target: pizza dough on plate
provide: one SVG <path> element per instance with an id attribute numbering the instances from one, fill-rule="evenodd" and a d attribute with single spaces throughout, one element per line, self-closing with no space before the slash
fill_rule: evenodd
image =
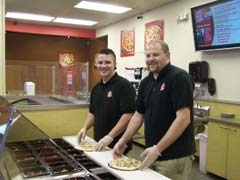
<path id="1" fill-rule="evenodd" d="M 95 147 L 96 143 L 97 142 L 91 141 L 86 141 L 82 142 L 76 146 L 75 145 L 75 149 L 76 149 L 84 151 L 93 151 Z"/>
<path id="2" fill-rule="evenodd" d="M 133 158 L 125 157 L 120 158 L 114 159 L 112 160 L 108 163 L 109 167 L 120 170 L 124 170 L 129 171 L 136 170 L 138 169 L 141 162 L 142 161 L 137 160 Z"/>

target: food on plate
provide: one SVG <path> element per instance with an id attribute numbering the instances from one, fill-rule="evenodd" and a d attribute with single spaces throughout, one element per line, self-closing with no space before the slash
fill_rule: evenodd
<path id="1" fill-rule="evenodd" d="M 97 142 L 91 141 L 85 141 L 83 142 L 82 142 L 76 146 L 75 147 L 76 149 L 84 151 L 93 151 L 95 147 L 96 143 Z"/>
<path id="2" fill-rule="evenodd" d="M 133 170 L 137 170 L 139 168 L 141 161 L 137 160 L 133 158 L 125 157 L 121 157 L 123 158 L 119 158 L 111 160 L 108 165 L 113 168 L 115 169 L 122 170 L 130 171 Z"/>

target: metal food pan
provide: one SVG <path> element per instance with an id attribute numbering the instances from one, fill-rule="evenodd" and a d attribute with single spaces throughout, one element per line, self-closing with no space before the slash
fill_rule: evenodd
<path id="1" fill-rule="evenodd" d="M 29 148 L 25 142 L 14 142 L 12 143 L 7 143 L 6 145 L 10 150 L 12 152 L 16 151 L 29 149 Z"/>
<path id="2" fill-rule="evenodd" d="M 80 170 L 75 167 L 75 166 L 68 164 L 69 165 L 65 165 L 52 167 L 50 169 L 52 175 L 56 175 L 63 174 L 72 173 L 77 171 Z"/>
<path id="3" fill-rule="evenodd" d="M 105 172 L 107 173 L 101 173 L 96 175 L 102 180 L 122 180 L 111 173 L 109 172 Z"/>
<path id="4" fill-rule="evenodd" d="M 37 160 L 37 157 L 33 154 L 25 154 L 27 155 L 22 155 L 13 157 L 13 158 L 17 164 L 21 163 L 32 162 Z"/>
<path id="5" fill-rule="evenodd" d="M 65 159 L 64 158 L 57 154 L 54 154 L 50 156 L 43 156 L 41 157 L 44 162 L 49 163 L 60 161 L 64 161 Z"/>
<path id="6" fill-rule="evenodd" d="M 41 166 L 38 166 L 34 167 L 21 169 L 22 176 L 25 178 L 40 176 L 46 175 L 50 174 L 48 170 L 49 169 L 44 168 L 46 167 Z"/>
<path id="7" fill-rule="evenodd" d="M 71 145 L 63 139 L 61 138 L 56 138 L 58 139 L 53 139 L 54 142 L 59 145 Z"/>
<path id="8" fill-rule="evenodd" d="M 94 177 L 95 176 L 91 174 L 87 174 L 87 175 L 79 177 L 67 178 L 62 180 L 100 180 L 98 178 Z"/>
<path id="9" fill-rule="evenodd" d="M 38 160 L 34 161 L 36 160 L 32 161 L 26 162 L 21 162 L 16 165 L 20 168 L 20 169 L 30 167 L 40 166 L 43 164 Z"/>

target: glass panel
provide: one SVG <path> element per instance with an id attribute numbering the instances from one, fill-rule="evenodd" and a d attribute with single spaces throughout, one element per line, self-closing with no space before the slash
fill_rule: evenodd
<path id="1" fill-rule="evenodd" d="M 38 65 L 39 66 L 27 65 L 23 64 L 18 66 L 14 65 L 6 65 L 6 79 L 7 95 L 22 95 L 27 94 L 27 88 L 23 85 L 27 84 L 30 85 L 34 85 L 34 93 L 36 95 L 54 95 L 69 96 L 79 98 L 87 97 L 88 93 L 88 67 L 89 65 L 87 61 L 86 63 L 77 63 L 73 66 L 69 67 L 62 67 L 56 64 Z"/>
<path id="2" fill-rule="evenodd" d="M 78 64 L 77 64 L 73 67 L 63 68 L 59 66 L 55 68 L 55 81 L 53 84 L 53 94 L 56 95 L 70 96 L 80 98 L 87 97 L 88 93 L 88 63 L 80 63 Z"/>

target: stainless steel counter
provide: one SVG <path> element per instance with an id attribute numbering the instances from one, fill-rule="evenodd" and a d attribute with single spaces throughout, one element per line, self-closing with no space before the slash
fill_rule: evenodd
<path id="1" fill-rule="evenodd" d="M 28 110 L 39 110 L 56 109 L 60 109 L 88 107 L 89 103 L 87 98 L 83 99 L 85 98 L 70 97 L 58 95 L 49 95 L 51 96 L 45 95 L 40 95 L 36 96 L 4 96 L 5 99 L 9 101 L 8 102 L 14 105 L 17 109 L 21 111 Z"/>
<path id="2" fill-rule="evenodd" d="M 220 123 L 224 124 L 229 125 L 240 127 L 240 119 L 232 118 L 225 118 L 218 116 L 220 117 L 207 117 L 207 120 L 214 122 Z"/>
<path id="3" fill-rule="evenodd" d="M 13 158 L 9 151 L 6 148 L 3 155 L 3 158 L 1 158 L 0 169 L 5 179 L 18 180 L 28 179 L 29 180 L 51 180 L 55 179 L 62 180 L 63 178 L 82 177 L 86 176 L 88 173 L 89 172 L 85 170 L 81 171 L 77 171 L 72 173 L 65 173 L 53 176 L 51 176 L 48 174 L 40 176 L 30 177 L 24 177 L 24 176 L 21 170 L 17 167 L 16 162 Z M 25 170 L 28 170 L 28 168 L 25 168 Z M 37 171 L 34 172 L 37 173 Z M 32 173 L 35 171 L 31 172 Z M 29 169 L 30 171 L 30 168 Z M 24 169 L 23 170 L 24 172 Z"/>

